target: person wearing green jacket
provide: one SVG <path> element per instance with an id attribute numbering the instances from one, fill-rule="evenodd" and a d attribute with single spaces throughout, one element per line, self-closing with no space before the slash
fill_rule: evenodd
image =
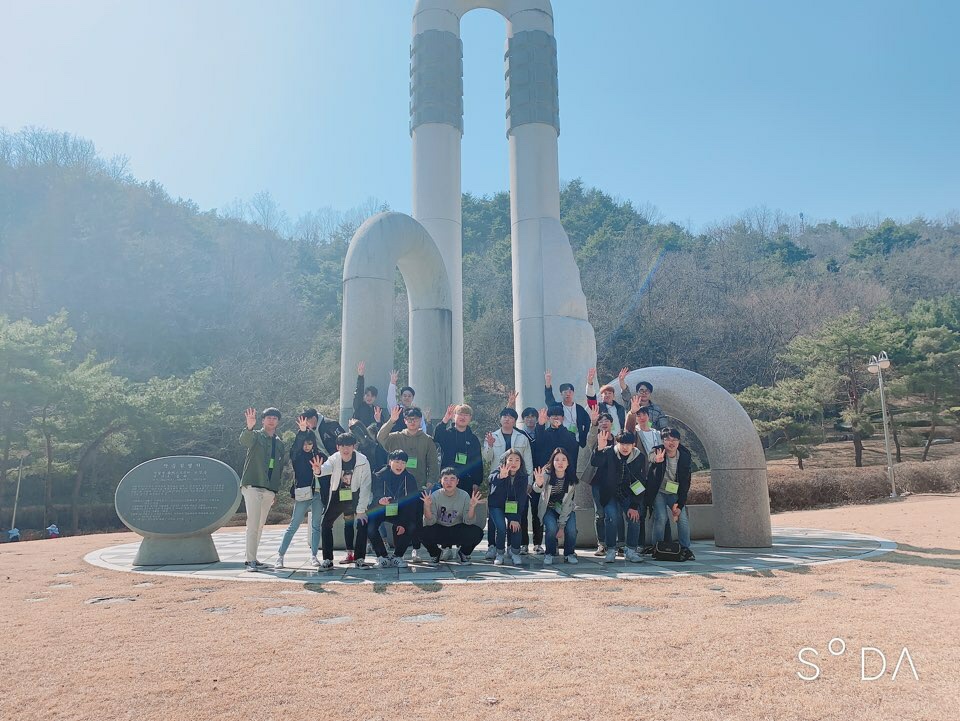
<path id="1" fill-rule="evenodd" d="M 281 416 L 279 409 L 269 407 L 262 412 L 262 428 L 254 431 L 258 413 L 253 407 L 245 410 L 246 428 L 240 435 L 240 443 L 247 449 L 241 480 L 241 492 L 244 498 L 246 513 L 246 539 L 245 564 L 246 570 L 254 572 L 267 567 L 257 560 L 257 552 L 263 528 L 280 486 L 283 466 L 286 453 L 283 443 L 275 432 Z"/>

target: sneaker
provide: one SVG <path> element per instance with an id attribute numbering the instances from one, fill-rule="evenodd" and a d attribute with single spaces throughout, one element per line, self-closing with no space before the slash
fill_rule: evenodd
<path id="1" fill-rule="evenodd" d="M 316 555 L 312 555 L 310 561 L 310 565 L 315 568 L 319 568 L 321 564 L 319 560 Z"/>
<path id="2" fill-rule="evenodd" d="M 625 549 L 625 557 L 628 562 L 635 563 L 639 563 L 643 561 L 642 555 L 633 549 Z"/>
<path id="3" fill-rule="evenodd" d="M 244 563 L 245 569 L 248 572 L 256 572 L 259 570 L 255 561 L 250 563 L 249 561 Z"/>
<path id="4" fill-rule="evenodd" d="M 261 562 L 258 559 L 254 562 L 258 570 L 266 569 L 269 568 L 268 564 Z"/>
<path id="5" fill-rule="evenodd" d="M 511 549 L 509 552 L 513 565 L 520 565 L 524 562 L 520 553 L 515 552 Z"/>
<path id="6" fill-rule="evenodd" d="M 282 570 L 284 567 L 284 560 L 283 555 L 279 556 L 274 564 L 274 570 Z"/>
<path id="7" fill-rule="evenodd" d="M 338 563 L 346 565 L 355 562 L 355 557 L 353 551 L 347 551 L 346 557 Z"/>
<path id="8" fill-rule="evenodd" d="M 616 549 L 609 549 L 605 554 L 600 563 L 614 563 L 616 560 Z"/>
<path id="9" fill-rule="evenodd" d="M 392 567 L 399 568 L 407 568 L 408 564 L 401 558 L 394 556 L 388 559 L 388 565 Z"/>
<path id="10" fill-rule="evenodd" d="M 320 563 L 320 567 L 325 571 L 329 571 L 333 566 L 333 562 L 328 558 L 324 558 L 322 562 Z"/>
<path id="11" fill-rule="evenodd" d="M 430 557 L 430 562 L 435 565 L 437 565 L 441 563 L 442 556 L 442 552 L 440 553 L 439 553 L 435 556 Z"/>
<path id="12" fill-rule="evenodd" d="M 504 557 L 502 554 L 498 553 L 495 555 L 494 564 L 496 566 L 502 566 L 504 563 Z"/>
<path id="13" fill-rule="evenodd" d="M 652 555 L 652 554 L 654 550 L 654 546 L 652 545 L 648 545 L 643 547 L 641 551 L 641 555 Z"/>
<path id="14" fill-rule="evenodd" d="M 565 562 L 569 564 L 578 564 L 578 557 L 574 554 L 565 555 Z"/>
<path id="15" fill-rule="evenodd" d="M 616 555 L 620 557 L 624 557 L 625 555 L 625 547 L 623 546 L 618 546 L 616 551 Z"/>
<path id="16" fill-rule="evenodd" d="M 372 567 L 372 565 L 367 563 L 363 558 L 359 558 L 355 560 L 354 565 L 356 569 L 368 569 Z"/>
<path id="17" fill-rule="evenodd" d="M 553 556 L 549 554 L 545 554 L 543 560 L 543 564 L 546 565 L 552 565 L 553 563 Z"/>
<path id="18" fill-rule="evenodd" d="M 594 553 L 595 556 L 605 556 L 607 550 L 605 544 L 598 544 L 597 550 Z"/>
<path id="19" fill-rule="evenodd" d="M 691 561 L 696 560 L 695 556 L 691 549 L 687 548 L 682 548 L 682 561 Z"/>
<path id="20" fill-rule="evenodd" d="M 534 550 L 534 554 L 541 555 L 545 554 L 545 550 L 544 546 L 540 545 L 537 545 Z"/>
<path id="21" fill-rule="evenodd" d="M 522 546 L 520 550 L 520 555 L 529 555 L 529 546 Z"/>
<path id="22" fill-rule="evenodd" d="M 497 554 L 495 547 L 490 546 L 487 550 L 485 556 L 485 560 L 492 561 L 496 558 Z"/>
<path id="23" fill-rule="evenodd" d="M 376 567 L 379 569 L 384 569 L 391 568 L 392 564 L 389 558 L 385 557 L 378 557 L 376 563 Z"/>
<path id="24" fill-rule="evenodd" d="M 464 565 L 471 565 L 472 561 L 470 556 L 459 550 L 458 555 L 459 562 Z"/>

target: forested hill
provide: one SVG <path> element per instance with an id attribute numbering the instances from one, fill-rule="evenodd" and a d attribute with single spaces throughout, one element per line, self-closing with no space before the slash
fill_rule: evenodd
<path id="1" fill-rule="evenodd" d="M 10 506 L 17 449 L 29 448 L 27 503 L 107 502 L 124 470 L 154 454 L 185 451 L 210 454 L 240 467 L 236 437 L 245 407 L 272 404 L 288 411 L 283 428 L 292 422 L 292 411 L 309 402 L 332 414 L 337 406 L 342 262 L 352 233 L 365 217 L 383 208 L 371 202 L 351 213 L 313 212 L 291 222 L 265 192 L 227 209 L 204 211 L 155 184 L 131 178 L 122 159 L 102 159 L 87 140 L 32 129 L 0 135 L 0 317 L 0 514 Z M 921 298 L 951 305 L 960 275 L 960 223 L 957 218 L 899 223 L 877 217 L 849 227 L 834 221 L 811 223 L 760 209 L 694 234 L 656 214 L 573 180 L 562 189 L 561 216 L 577 257 L 597 339 L 600 377 L 613 376 L 621 366 L 675 365 L 701 372 L 733 392 L 803 374 L 788 349 L 851 311 L 861 326 L 880 316 L 907 320 Z M 463 198 L 467 398 L 476 406 L 478 425 L 489 426 L 512 379 L 511 283 L 508 194 Z M 406 303 L 398 275 L 397 329 L 404 333 Z M 403 378 L 407 343 L 398 339 L 395 360 Z M 838 416 L 843 409 L 824 395 L 819 412 Z M 367 380 L 385 388 L 386 378 Z"/>

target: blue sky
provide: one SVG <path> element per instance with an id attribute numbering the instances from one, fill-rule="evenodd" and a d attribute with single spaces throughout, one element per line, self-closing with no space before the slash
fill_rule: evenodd
<path id="1" fill-rule="evenodd" d="M 933 217 L 960 208 L 960 54 L 955 33 L 960 24 L 960 2 L 839 2 L 553 0 L 560 71 L 560 166 L 562 179 L 580 178 L 620 198 L 656 206 L 665 218 L 698 228 L 759 206 L 816 219 L 849 220 L 852 216 Z M 0 1 L 4 26 L 0 52 L 0 126 L 10 130 L 34 124 L 87 137 L 105 154 L 126 154 L 136 177 L 160 181 L 172 195 L 193 199 L 206 210 L 268 189 L 292 217 L 319 207 L 347 209 L 373 196 L 404 212 L 410 209 L 410 141 L 408 131 L 408 51 L 413 0 L 302 0 L 265 3 L 242 0 Z M 463 189 L 485 195 L 508 188 L 507 146 L 504 136 L 503 66 L 504 20 L 492 11 L 478 10 L 464 17 L 465 113 Z"/>

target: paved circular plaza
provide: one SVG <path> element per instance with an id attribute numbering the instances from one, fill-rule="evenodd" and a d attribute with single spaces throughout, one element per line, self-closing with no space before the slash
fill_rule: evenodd
<path id="1" fill-rule="evenodd" d="M 217 532 L 213 536 L 221 561 L 213 564 L 148 567 L 133 566 L 139 543 L 111 546 L 87 554 L 84 561 L 102 568 L 148 575 L 162 575 L 234 581 L 293 582 L 304 584 L 425 583 L 455 584 L 530 581 L 556 582 L 581 580 L 651 579 L 693 574 L 754 573 L 765 574 L 777 569 L 786 570 L 821 564 L 860 560 L 888 553 L 896 548 L 896 542 L 868 535 L 803 528 L 774 527 L 772 548 L 718 548 L 711 542 L 694 542 L 692 548 L 697 560 L 678 563 L 655 561 L 646 555 L 642 563 L 629 563 L 620 558 L 613 564 L 603 564 L 590 551 L 578 550 L 579 563 L 570 565 L 557 556 L 553 565 L 545 566 L 541 555 L 525 555 L 521 566 L 496 566 L 484 559 L 485 543 L 474 552 L 471 565 L 454 562 L 428 563 L 411 563 L 404 569 L 362 569 L 339 563 L 344 557 L 344 551 L 336 552 L 334 569 L 323 571 L 311 568 L 305 530 L 299 531 L 285 556 L 285 569 L 248 573 L 244 567 L 244 531 L 240 529 Z M 263 531 L 259 559 L 273 566 L 283 529 Z"/>

